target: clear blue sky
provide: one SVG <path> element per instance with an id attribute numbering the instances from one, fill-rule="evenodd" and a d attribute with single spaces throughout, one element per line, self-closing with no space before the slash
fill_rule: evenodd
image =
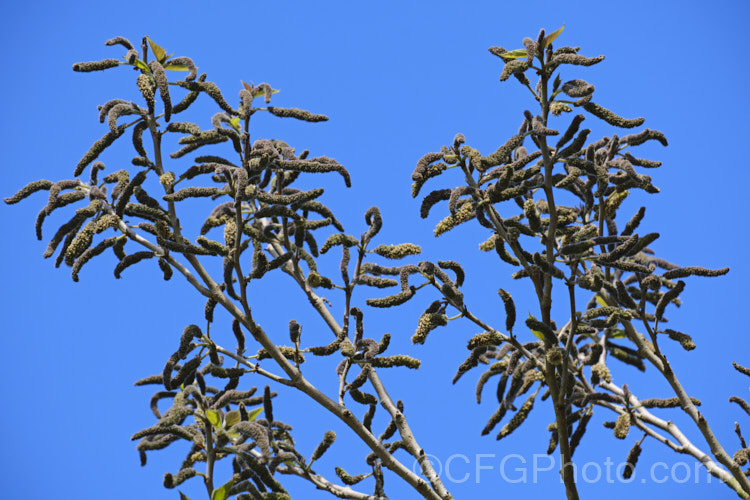
<path id="1" fill-rule="evenodd" d="M 689 354 L 672 345 L 670 358 L 690 394 L 704 401 L 704 412 L 727 448 L 735 450 L 734 422 L 739 420 L 750 435 L 750 419 L 726 399 L 733 394 L 748 397 L 748 380 L 732 370 L 731 360 L 750 365 L 750 343 L 745 320 L 749 279 L 746 188 L 750 179 L 746 158 L 748 91 L 747 38 L 748 6 L 742 1 L 515 2 L 81 2 L 12 2 L 3 7 L 0 36 L 3 48 L 2 197 L 33 180 L 70 178 L 77 160 L 107 128 L 98 123 L 96 106 L 112 98 L 136 99 L 135 80 L 122 69 L 86 75 L 71 71 L 74 62 L 122 56 L 120 48 L 104 47 L 103 41 L 119 34 L 137 42 L 146 34 L 176 55 L 187 55 L 233 100 L 242 81 L 267 82 L 283 91 L 273 99 L 278 106 L 300 107 L 331 116 L 329 123 L 309 124 L 265 117 L 255 122 L 254 137 L 280 138 L 299 148 L 336 158 L 350 169 L 354 185 L 348 192 L 337 177 L 312 178 L 308 183 L 326 187 L 329 203 L 352 235 L 364 230 L 362 215 L 371 204 L 380 205 L 385 221 L 382 243 L 419 242 L 430 260 L 467 257 L 467 301 L 501 325 L 503 321 L 495 291 L 500 285 L 513 290 L 521 314 L 534 310 L 525 283 L 509 283 L 509 269 L 475 250 L 483 236 L 463 228 L 435 240 L 431 234 L 437 217 L 424 221 L 418 217 L 419 201 L 410 198 L 410 174 L 418 158 L 464 132 L 470 144 L 489 154 L 518 128 L 522 112 L 533 104 L 515 81 L 498 83 L 502 63 L 486 51 L 490 45 L 518 48 L 523 37 L 567 25 L 557 44 L 579 45 L 586 56 L 607 55 L 598 67 L 566 71 L 565 77 L 582 77 L 597 86 L 596 101 L 625 116 L 646 116 L 646 126 L 666 133 L 670 147 L 649 147 L 648 154 L 665 165 L 651 174 L 662 193 L 626 200 L 626 213 L 648 204 L 643 229 L 662 233 L 654 249 L 679 264 L 732 268 L 724 278 L 689 280 L 682 309 L 671 315 L 675 327 L 692 334 L 699 348 Z M 34 239 L 33 221 L 45 198 L 41 193 L 19 205 L 0 208 L 4 244 L 0 251 L 5 287 L 1 304 L 5 333 L 0 361 L 6 373 L 0 415 L 4 447 L 0 464 L 0 481 L 5 498 L 177 499 L 178 493 L 161 487 L 163 472 L 177 470 L 183 450 L 150 454 L 148 467 L 141 468 L 130 435 L 154 421 L 147 405 L 151 391 L 131 385 L 136 379 L 160 371 L 187 323 L 202 323 L 203 300 L 177 277 L 165 285 L 152 265 L 129 269 L 122 280 L 113 279 L 114 256 L 109 255 L 84 267 L 79 284 L 41 257 L 47 244 Z M 423 359 L 422 369 L 388 374 L 392 396 L 406 401 L 406 414 L 421 444 L 443 463 L 454 453 L 470 457 L 453 461 L 453 476 L 467 481 L 449 485 L 456 499 L 564 495 L 555 472 L 541 472 L 536 484 L 505 482 L 499 472 L 502 458 L 517 453 L 506 464 L 507 479 L 519 479 L 516 467 L 545 451 L 552 408 L 541 403 L 518 434 L 500 442 L 478 434 L 493 410 L 491 385 L 481 406 L 474 401 L 475 372 L 452 387 L 451 376 L 466 354 L 465 343 L 476 331 L 466 323 L 437 332 L 425 346 L 411 346 L 409 339 L 428 297 L 392 315 L 367 309 L 367 336 L 394 335 L 393 349 Z M 607 484 L 607 477 L 579 484 L 583 498 L 735 498 L 731 491 L 700 471 L 697 484 L 693 458 L 674 454 L 647 440 L 638 470 L 644 477 L 657 462 L 690 464 L 676 469 L 677 480 Z M 336 429 L 341 437 L 318 471 L 333 479 L 333 465 L 345 465 L 351 473 L 365 471 L 362 449 L 340 425 L 308 403 L 284 391 L 278 401 L 277 417 L 294 426 L 300 450 L 311 452 L 326 429 Z M 269 333 L 285 338 L 288 319 L 298 318 L 311 342 L 326 343 L 329 335 L 290 281 L 280 278 L 255 292 L 259 319 Z M 622 463 L 636 435 L 621 443 L 600 425 L 611 416 L 600 412 L 575 457 L 605 469 L 607 460 Z M 615 372 L 615 382 L 627 382 L 637 395 L 669 396 L 667 386 L 626 368 Z M 126 166 L 133 154 L 123 149 L 102 158 L 110 172 Z M 327 498 L 299 480 L 290 485 L 295 498 Z M 390 476 L 387 490 L 395 500 L 416 498 Z M 692 439 L 700 437 L 678 410 L 666 410 Z M 312 379 L 330 380 L 333 367 L 321 362 Z M 204 115 L 191 115 L 203 128 L 214 110 L 206 104 Z M 203 499 L 199 479 L 183 490 Z M 49 238 L 62 218 L 53 218 L 44 233 Z M 669 475 L 657 466 L 656 479 Z"/>

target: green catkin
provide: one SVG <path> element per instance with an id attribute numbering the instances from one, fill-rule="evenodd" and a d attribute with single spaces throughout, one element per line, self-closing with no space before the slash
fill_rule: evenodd
<path id="1" fill-rule="evenodd" d="M 137 173 L 120 191 L 117 198 L 117 202 L 115 208 L 115 214 L 120 218 L 122 218 L 126 206 L 136 187 L 140 186 L 145 181 L 148 171 L 149 170 L 142 170 Z"/>
<path id="2" fill-rule="evenodd" d="M 665 399 L 654 398 L 646 399 L 640 401 L 640 405 L 645 408 L 674 408 L 681 407 L 680 401 L 678 397 L 673 397 Z M 701 401 L 695 398 L 691 397 L 690 399 L 693 405 L 697 406 L 701 406 Z"/>
<path id="3" fill-rule="evenodd" d="M 304 110 L 296 108 L 283 108 L 268 106 L 268 111 L 273 115 L 279 117 L 289 117 L 308 122 L 315 122 L 328 121 L 328 117 L 321 114 L 314 114 Z"/>
<path id="4" fill-rule="evenodd" d="M 655 308 L 654 316 L 657 320 L 661 320 L 665 311 L 667 305 L 677 298 L 684 289 L 686 283 L 680 280 L 675 286 L 663 294 L 660 298 Z"/>
<path id="5" fill-rule="evenodd" d="M 457 206 L 462 196 L 474 193 L 476 191 L 469 186 L 459 186 L 451 191 L 448 207 L 451 214 L 454 214 Z"/>
<path id="6" fill-rule="evenodd" d="M 507 424 L 501 429 L 496 438 L 498 440 L 508 436 L 520 426 L 526 419 L 528 415 L 533 408 L 536 395 L 536 393 L 530 396 L 523 404 Z"/>
<path id="7" fill-rule="evenodd" d="M 361 474 L 354 476 L 350 476 L 344 469 L 340 467 L 336 467 L 335 470 L 336 474 L 341 480 L 344 484 L 349 485 L 354 485 L 358 483 L 368 476 L 365 474 Z"/>
<path id="8" fill-rule="evenodd" d="M 530 199 L 525 200 L 523 209 L 527 219 L 530 227 L 532 231 L 536 232 L 540 232 L 542 229 L 542 225 L 541 220 L 537 211 L 536 204 L 534 200 L 529 198 Z"/>
<path id="9" fill-rule="evenodd" d="M 157 87 L 164 106 L 164 118 L 165 122 L 169 122 L 172 114 L 172 105 L 168 85 L 168 80 L 164 68 L 160 62 L 156 60 L 152 60 L 149 64 Z"/>
<path id="10" fill-rule="evenodd" d="M 434 230 L 435 236 L 439 236 L 463 223 L 468 221 L 476 217 L 476 213 L 474 205 L 472 202 L 467 201 L 457 210 L 455 214 L 448 216 L 437 224 Z"/>
<path id="11" fill-rule="evenodd" d="M 661 166 L 663 162 L 633 157 L 629 152 L 625 152 L 623 157 L 633 165 L 638 166 L 645 168 L 657 168 Z"/>
<path id="12" fill-rule="evenodd" d="M 277 166 L 285 170 L 299 172 L 316 173 L 337 172 L 343 177 L 346 187 L 351 187 L 351 180 L 350 175 L 344 166 L 332 159 L 325 157 L 319 157 L 308 160 L 291 160 L 282 162 Z"/>
<path id="13" fill-rule="evenodd" d="M 200 94 L 200 91 L 192 90 L 178 103 L 172 107 L 173 114 L 177 114 L 181 112 L 186 110 L 190 105 L 192 105 Z M 206 74 L 204 73 L 198 77 L 198 82 L 204 82 L 206 78 Z"/>
<path id="14" fill-rule="evenodd" d="M 210 240 L 204 236 L 198 236 L 196 241 L 200 246 L 209 251 L 216 254 L 226 257 L 229 252 L 229 248 L 214 240 Z"/>
<path id="15" fill-rule="evenodd" d="M 215 187 L 188 187 L 171 194 L 164 195 L 162 199 L 169 202 L 182 201 L 188 198 L 210 197 L 219 194 L 219 189 Z"/>
<path id="16" fill-rule="evenodd" d="M 108 114 L 108 125 L 111 132 L 116 132 L 118 128 L 117 121 L 119 117 L 129 115 L 138 114 L 142 116 L 147 112 L 140 108 L 133 103 L 121 103 L 112 107 Z"/>
<path id="17" fill-rule="evenodd" d="M 599 56 L 591 58 L 588 58 L 578 54 L 570 53 L 560 53 L 554 56 L 553 63 L 556 65 L 563 64 L 567 64 L 585 66 L 592 66 L 604 60 L 605 56 Z"/>
<path id="18" fill-rule="evenodd" d="M 355 237 L 341 233 L 330 235 L 321 247 L 320 246 L 319 253 L 324 255 L 329 250 L 335 246 L 341 245 L 347 247 L 351 247 L 356 246 L 360 243 Z"/>
<path id="19" fill-rule="evenodd" d="M 445 326 L 447 323 L 447 318 L 444 314 L 436 313 L 423 313 L 419 319 L 416 331 L 411 338 L 412 343 L 417 344 L 424 344 L 427 336 L 431 331 L 440 326 Z"/>
<path id="20" fill-rule="evenodd" d="M 298 344 L 300 340 L 300 332 L 301 328 L 299 324 L 296 320 L 290 320 L 289 325 L 289 331 L 290 339 L 293 344 Z"/>
<path id="21" fill-rule="evenodd" d="M 186 155 L 206 145 L 217 144 L 225 142 L 229 140 L 228 138 L 217 133 L 214 133 L 209 135 L 201 135 L 199 140 L 188 144 L 177 151 L 170 154 L 170 158 L 176 159 Z"/>
<path id="22" fill-rule="evenodd" d="M 424 178 L 425 172 L 429 165 L 441 159 L 444 157 L 444 153 L 440 152 L 431 152 L 426 154 L 418 161 L 414 170 L 411 176 L 412 180 L 416 182 L 424 182 Z M 414 192 L 412 196 L 416 196 Z"/>
<path id="23" fill-rule="evenodd" d="M 564 133 L 560 138 L 556 144 L 555 149 L 559 151 L 560 149 L 572 139 L 578 131 L 580 125 L 585 118 L 585 115 L 581 114 L 577 114 L 572 120 L 569 126 Z M 565 157 L 558 154 L 557 153 L 556 157 Z M 580 149 L 580 146 L 577 148 Z"/>
<path id="24" fill-rule="evenodd" d="M 113 99 L 106 102 L 104 105 L 98 106 L 99 112 L 99 122 L 104 123 L 107 117 L 107 116 L 114 107 L 121 104 L 128 106 L 132 104 L 127 101 L 120 99 Z M 111 130 L 113 128 L 110 126 Z"/>
<path id="25" fill-rule="evenodd" d="M 200 135 L 201 131 L 200 127 L 196 124 L 188 122 L 172 122 L 168 124 L 165 130 L 168 132 L 172 132 L 195 135 Z"/>
<path id="26" fill-rule="evenodd" d="M 471 350 L 475 349 L 479 347 L 494 346 L 499 345 L 505 340 L 503 336 L 497 332 L 493 330 L 491 331 L 486 331 L 480 334 L 475 335 L 468 341 L 467 348 Z"/>
<path id="27" fill-rule="evenodd" d="M 631 478 L 637 463 L 639 457 L 642 450 L 639 442 L 636 442 L 629 452 L 626 459 L 626 465 L 624 469 L 622 474 L 624 479 L 629 479 Z"/>
<path id="28" fill-rule="evenodd" d="M 665 331 L 668 335 L 670 339 L 679 342 L 683 349 L 689 351 L 695 349 L 696 345 L 695 344 L 690 336 L 682 332 L 677 331 L 670 329 L 666 329 Z"/>
<path id="29" fill-rule="evenodd" d="M 264 413 L 266 419 L 269 423 L 274 421 L 273 416 L 272 400 L 272 396 L 270 386 L 266 385 L 264 389 L 263 399 Z"/>
<path id="30" fill-rule="evenodd" d="M 310 462 L 311 463 L 319 459 L 328 449 L 336 440 L 336 434 L 331 430 L 325 432 L 323 439 L 319 445 L 315 449 L 311 457 Z"/>
<path id="31" fill-rule="evenodd" d="M 84 265 L 92 258 L 100 254 L 105 250 L 115 244 L 117 237 L 112 237 L 101 241 L 100 243 L 93 247 L 85 250 L 75 262 L 72 269 L 72 277 L 73 281 L 78 282 L 80 277 L 78 275 L 83 265 Z"/>
<path id="32" fill-rule="evenodd" d="M 126 125 L 120 125 L 115 131 L 111 131 L 106 134 L 100 139 L 95 142 L 79 162 L 76 167 L 74 173 L 76 177 L 80 176 L 84 169 L 91 163 L 108 147 L 126 131 Z"/>
<path id="33" fill-rule="evenodd" d="M 264 191 L 259 191 L 255 192 L 254 186 L 248 186 L 245 190 L 245 195 L 249 198 L 254 195 L 262 203 L 288 205 L 301 204 L 319 197 L 323 194 L 324 190 L 321 188 L 315 189 L 308 191 L 302 191 L 291 194 L 284 194 L 268 193 Z"/>
<path id="34" fill-rule="evenodd" d="M 163 484 L 165 488 L 172 489 L 181 484 L 185 481 L 197 475 L 198 473 L 195 469 L 191 468 L 182 468 L 175 476 L 170 473 L 166 473 L 163 480 Z"/>
<path id="35" fill-rule="evenodd" d="M 592 375 L 592 383 L 598 383 L 599 380 L 603 380 L 607 382 L 611 383 L 612 379 L 610 372 L 608 368 L 604 363 L 598 363 L 593 365 L 591 369 Z M 595 378 L 597 382 L 593 382 Z"/>
<path id="36" fill-rule="evenodd" d="M 488 168 L 503 164 L 508 163 L 512 156 L 512 152 L 523 143 L 524 136 L 523 134 L 519 134 L 509 139 L 493 153 L 485 157 L 482 157 L 480 165 L 474 165 L 474 167 L 481 172 L 485 172 Z"/>
<path id="37" fill-rule="evenodd" d="M 577 255 L 586 253 L 597 244 L 594 241 L 590 240 L 583 241 L 563 246 L 560 250 L 562 255 Z"/>
<path id="38" fill-rule="evenodd" d="M 529 68 L 529 64 L 528 60 L 515 59 L 507 62 L 504 67 L 499 79 L 502 81 L 506 81 L 511 75 L 525 72 Z"/>
<path id="39" fill-rule="evenodd" d="M 476 399 L 478 404 L 481 404 L 483 388 L 491 377 L 498 374 L 501 374 L 507 378 L 507 376 L 503 373 L 506 366 L 506 362 L 499 362 L 494 364 L 480 376 L 477 382 L 475 393 Z"/>
<path id="40" fill-rule="evenodd" d="M 388 368 L 400 366 L 412 369 L 417 369 L 421 365 L 421 361 L 406 355 L 395 355 L 391 356 L 371 358 L 370 363 L 373 367 L 380 368 Z"/>
<path id="41" fill-rule="evenodd" d="M 627 437 L 631 423 L 631 414 L 627 412 L 620 415 L 617 420 L 615 424 L 614 431 L 614 436 L 618 439 L 624 439 Z"/>
<path id="42" fill-rule="evenodd" d="M 78 72 L 89 72 L 105 70 L 107 69 L 116 67 L 120 65 L 120 61 L 117 59 L 105 59 L 100 61 L 84 62 L 77 63 L 73 65 L 72 70 Z"/>
<path id="43" fill-rule="evenodd" d="M 454 261 L 446 261 L 438 260 L 438 266 L 443 269 L 447 269 L 453 271 L 456 276 L 455 282 L 455 286 L 460 287 L 463 283 L 465 279 L 465 273 L 463 269 L 459 263 Z"/>
<path id="44" fill-rule="evenodd" d="M 729 272 L 729 268 L 728 267 L 715 270 L 694 266 L 690 266 L 688 267 L 673 269 L 666 272 L 662 275 L 664 279 L 683 278 L 693 275 L 697 276 L 714 277 L 723 275 Z"/>
<path id="45" fill-rule="evenodd" d="M 532 132 L 538 136 L 552 136 L 559 135 L 559 131 L 551 129 L 546 127 L 543 122 L 541 117 L 537 115 L 532 120 Z"/>
<path id="46" fill-rule="evenodd" d="M 499 289 L 498 294 L 502 300 L 505 308 L 506 318 L 506 330 L 511 333 L 516 320 L 516 314 L 515 305 L 511 295 L 503 289 Z"/>
<path id="47" fill-rule="evenodd" d="M 630 251 L 638 242 L 639 238 L 637 234 L 631 236 L 615 248 L 615 249 L 608 253 L 603 253 L 598 256 L 598 261 L 605 265 L 618 260 L 627 255 Z"/>
<path id="48" fill-rule="evenodd" d="M 421 218 L 427 218 L 432 207 L 437 203 L 445 200 L 449 200 L 451 196 L 452 190 L 448 189 L 442 189 L 430 192 L 423 200 L 420 209 L 420 214 Z"/>
<path id="49" fill-rule="evenodd" d="M 595 88 L 594 86 L 583 80 L 577 79 L 579 80 L 573 80 L 566 82 L 561 86 L 561 90 L 567 95 L 574 98 L 579 98 L 584 97 L 590 95 L 594 92 Z"/>
<path id="50" fill-rule="evenodd" d="M 417 255 L 421 253 L 421 248 L 417 245 L 409 243 L 403 243 L 405 244 L 393 245 L 386 245 L 382 244 L 375 248 L 372 252 L 383 257 L 396 260 L 411 255 Z"/>
<path id="51" fill-rule="evenodd" d="M 12 205 L 37 192 L 38 191 L 48 191 L 55 184 L 51 181 L 43 179 L 37 181 L 31 182 L 26 185 L 15 194 L 9 198 L 3 198 L 3 201 L 9 205 Z"/>
<path id="52" fill-rule="evenodd" d="M 203 92 L 213 99 L 219 106 L 223 110 L 231 115 L 235 116 L 239 113 L 235 110 L 227 103 L 216 84 L 212 82 L 208 82 L 202 81 L 199 77 L 198 81 L 181 81 L 175 82 L 177 85 L 192 91 Z"/>
<path id="53" fill-rule="evenodd" d="M 505 247 L 505 242 L 498 237 L 495 241 L 495 247 L 496 252 L 501 259 L 501 260 L 514 266 L 521 266 L 520 262 L 508 253 Z"/>
<path id="54" fill-rule="evenodd" d="M 122 273 L 126 268 L 143 260 L 151 258 L 155 255 L 150 251 L 141 251 L 126 255 L 117 265 L 115 268 L 114 273 L 116 279 L 120 279 Z"/>
<path id="55" fill-rule="evenodd" d="M 124 47 L 129 50 L 135 50 L 131 42 L 125 38 L 118 36 L 119 37 L 114 37 L 105 41 L 105 46 L 112 46 L 118 44 Z"/>
<path id="56" fill-rule="evenodd" d="M 647 128 L 639 133 L 625 136 L 620 139 L 620 143 L 625 143 L 631 146 L 638 146 L 649 140 L 656 140 L 666 147 L 668 142 L 664 134 L 658 131 L 649 129 Z"/>
<path id="57" fill-rule="evenodd" d="M 611 111 L 592 102 L 583 105 L 584 109 L 599 118 L 611 125 L 622 128 L 631 128 L 639 126 L 644 123 L 645 119 L 641 117 L 633 119 L 626 119 L 617 115 Z"/>
<path id="58" fill-rule="evenodd" d="M 746 412 L 749 417 L 750 415 L 750 404 L 749 404 L 743 399 L 739 397 L 735 396 L 730 396 L 729 401 L 737 404 Z"/>
<path id="59" fill-rule="evenodd" d="M 533 60 L 537 54 L 538 44 L 529 37 L 525 37 L 522 42 L 526 50 L 527 54 L 527 61 L 530 66 L 533 62 Z"/>
<path id="60" fill-rule="evenodd" d="M 570 438 L 570 450 L 571 455 L 572 457 L 582 438 L 586 431 L 587 425 L 593 415 L 593 411 L 590 409 L 582 415 L 582 416 L 576 429 Z"/>
<path id="61" fill-rule="evenodd" d="M 632 234 L 639 225 L 645 215 L 646 207 L 640 207 L 636 213 L 625 226 L 625 227 L 621 233 L 624 236 L 628 236 Z"/>
<path id="62" fill-rule="evenodd" d="M 377 404 L 378 400 L 374 395 L 368 393 L 362 392 L 356 389 L 350 389 L 349 393 L 354 401 L 361 404 L 366 405 L 372 405 Z"/>
<path id="63" fill-rule="evenodd" d="M 385 278 L 381 278 L 373 276 L 363 274 L 358 276 L 354 284 L 359 284 L 379 288 L 386 288 L 396 286 L 399 284 L 396 280 Z"/>
<path id="64" fill-rule="evenodd" d="M 750 377 L 750 368 L 745 367 L 741 365 L 734 361 L 733 360 L 732 364 L 736 371 Z"/>
<path id="65" fill-rule="evenodd" d="M 168 240 L 157 236 L 157 243 L 161 246 L 169 250 L 185 254 L 202 255 L 216 255 L 213 251 L 204 248 L 193 244 L 186 240 L 179 242 Z"/>

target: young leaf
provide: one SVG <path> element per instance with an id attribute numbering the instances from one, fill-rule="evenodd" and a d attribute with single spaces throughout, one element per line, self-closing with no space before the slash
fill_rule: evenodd
<path id="1" fill-rule="evenodd" d="M 180 500 L 191 500 L 190 497 L 189 497 L 180 491 L 178 489 L 180 496 Z"/>
<path id="2" fill-rule="evenodd" d="M 536 330 L 530 329 L 530 330 L 534 336 L 541 340 L 544 340 L 544 336 L 542 332 L 538 330 Z M 528 314 L 529 318 L 529 319 L 533 319 L 535 320 L 534 316 L 530 313 Z"/>
<path id="3" fill-rule="evenodd" d="M 164 66 L 165 71 L 166 70 L 179 71 L 189 71 L 189 69 L 186 65 L 175 64 L 173 65 Z"/>
<path id="4" fill-rule="evenodd" d="M 564 29 L 565 25 L 563 23 L 563 26 L 557 30 L 545 36 L 542 46 L 542 49 L 546 47 L 560 35 Z"/>
<path id="5" fill-rule="evenodd" d="M 265 92 L 263 88 L 261 88 L 253 91 L 253 98 L 257 97 L 264 96 Z M 278 89 L 272 89 L 271 92 L 273 94 L 279 93 L 281 91 Z"/>
<path id="6" fill-rule="evenodd" d="M 229 481 L 220 487 L 214 490 L 211 496 L 211 500 L 225 500 L 234 482 L 234 478 L 231 478 Z"/>
<path id="7" fill-rule="evenodd" d="M 225 416 L 225 427 L 228 428 L 234 425 L 239 422 L 241 418 L 239 410 L 233 410 L 228 412 Z"/>
<path id="8" fill-rule="evenodd" d="M 146 37 L 152 52 L 154 56 L 160 63 L 164 62 L 167 58 L 166 51 L 160 46 L 151 40 L 150 37 Z"/>
<path id="9" fill-rule="evenodd" d="M 239 125 L 240 119 L 239 117 L 235 117 L 230 120 L 231 127 L 232 126 L 235 130 L 239 131 Z"/>
<path id="10" fill-rule="evenodd" d="M 502 54 L 502 58 L 513 59 L 526 58 L 527 56 L 527 51 L 524 47 L 524 49 L 517 49 L 512 51 L 506 52 Z"/>
<path id="11" fill-rule="evenodd" d="M 140 69 L 147 72 L 147 73 L 151 73 L 151 71 L 149 67 L 142 61 L 140 59 L 136 59 L 134 63 L 135 66 Z"/>
<path id="12" fill-rule="evenodd" d="M 208 409 L 210 410 L 206 410 L 205 414 L 207 419 L 211 424 L 213 427 L 218 428 L 221 426 L 221 419 L 219 413 L 215 410 L 214 410 Z"/>
<path id="13" fill-rule="evenodd" d="M 257 417 L 263 410 L 263 407 L 260 407 L 248 413 L 248 421 L 254 421 Z"/>
<path id="14" fill-rule="evenodd" d="M 595 299 L 597 304 L 601 307 L 607 307 L 608 305 L 606 302 L 600 295 L 596 295 Z"/>

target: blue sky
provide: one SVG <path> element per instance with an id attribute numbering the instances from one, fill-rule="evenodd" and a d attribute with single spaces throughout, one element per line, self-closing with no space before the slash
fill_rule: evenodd
<path id="1" fill-rule="evenodd" d="M 348 191 L 337 176 L 312 177 L 307 184 L 326 187 L 326 200 L 352 235 L 364 231 L 364 210 L 377 203 L 385 217 L 381 243 L 421 243 L 426 258 L 464 260 L 467 272 L 466 298 L 479 311 L 504 323 L 495 292 L 499 286 L 511 289 L 520 312 L 535 311 L 526 283 L 509 283 L 509 269 L 476 249 L 485 236 L 465 227 L 436 239 L 431 234 L 438 217 L 419 219 L 419 201 L 410 197 L 410 175 L 418 158 L 464 132 L 469 143 L 487 155 L 517 130 L 524 109 L 532 108 L 528 93 L 513 81 L 498 83 L 502 62 L 486 51 L 491 45 L 519 48 L 523 37 L 566 26 L 557 44 L 582 46 L 582 54 L 608 56 L 598 67 L 565 70 L 563 78 L 584 78 L 597 86 L 596 101 L 624 116 L 646 116 L 645 126 L 663 131 L 671 141 L 668 148 L 649 146 L 645 153 L 665 164 L 651 174 L 661 194 L 634 196 L 623 204 L 627 214 L 647 205 L 643 229 L 662 233 L 654 247 L 660 255 L 680 264 L 732 268 L 727 276 L 713 279 L 689 278 L 683 306 L 670 320 L 694 337 L 699 348 L 688 354 L 673 345 L 669 358 L 690 394 L 704 401 L 704 413 L 727 449 L 736 450 L 735 420 L 750 434 L 750 420 L 726 399 L 733 394 L 748 397 L 748 380 L 731 369 L 731 360 L 750 366 L 750 341 L 744 321 L 750 266 L 746 257 L 746 187 L 750 179 L 745 159 L 748 66 L 745 62 L 748 9 L 744 2 L 512 2 L 218 2 L 68 2 L 17 2 L 3 6 L 0 27 L 5 72 L 0 84 L 4 99 L 0 133 L 4 153 L 1 185 L 4 198 L 32 180 L 71 178 L 75 163 L 107 127 L 98 123 L 96 106 L 112 98 L 137 99 L 134 79 L 123 69 L 85 75 L 71 71 L 74 62 L 122 56 L 120 48 L 105 47 L 103 41 L 117 35 L 137 41 L 146 34 L 176 55 L 187 55 L 232 99 L 243 81 L 266 82 L 281 90 L 273 104 L 327 114 L 331 121 L 315 125 L 263 116 L 254 123 L 254 138 L 281 138 L 296 147 L 336 158 L 350 170 L 354 186 Z M 176 472 L 183 451 L 152 453 L 142 469 L 130 435 L 154 421 L 147 405 L 151 391 L 131 385 L 136 379 L 161 371 L 185 324 L 202 322 L 203 300 L 177 277 L 165 284 L 152 266 L 133 267 L 119 281 L 113 278 L 114 258 L 109 254 L 85 267 L 79 283 L 41 257 L 47 244 L 34 238 L 33 221 L 45 198 L 41 193 L 20 204 L 0 209 L 3 239 L 0 255 L 6 282 L 2 303 L 5 331 L 1 358 L 6 374 L 0 423 L 5 431 L 0 477 L 7 498 L 179 498 L 161 485 L 163 472 Z M 454 454 L 468 457 L 453 460 L 453 477 L 467 480 L 448 485 L 456 498 L 487 498 L 523 494 L 563 496 L 562 486 L 553 471 L 540 473 L 537 483 L 531 481 L 530 463 L 546 449 L 551 408 L 541 403 L 521 430 L 501 443 L 478 434 L 495 406 L 474 402 L 475 372 L 451 386 L 452 373 L 467 353 L 464 343 L 478 331 L 464 322 L 438 332 L 422 347 L 408 342 L 420 313 L 433 298 L 425 296 L 397 312 L 366 309 L 368 337 L 393 333 L 393 350 L 421 358 L 424 365 L 416 372 L 397 369 L 384 375 L 393 397 L 406 401 L 406 414 L 422 446 L 443 464 Z M 660 461 L 675 469 L 676 480 L 607 484 L 606 462 L 622 463 L 635 437 L 620 443 L 600 426 L 610 415 L 596 416 L 575 458 L 597 465 L 579 487 L 584 499 L 605 495 L 611 499 L 673 495 L 683 498 L 735 498 L 731 491 L 695 468 L 691 457 L 672 454 L 654 441 L 647 441 L 637 470 L 643 474 Z M 325 430 L 334 428 L 341 436 L 318 471 L 332 478 L 335 464 L 364 472 L 362 447 L 338 423 L 292 393 L 281 392 L 276 417 L 294 426 L 300 450 L 313 450 Z M 281 276 L 253 291 L 258 319 L 269 333 L 286 338 L 286 322 L 296 317 L 312 344 L 328 342 L 327 332 L 289 280 Z M 614 380 L 628 383 L 636 394 L 669 396 L 667 384 L 623 367 Z M 110 172 L 126 166 L 133 153 L 122 147 L 102 157 Z M 190 116 L 205 129 L 214 110 L 204 99 Z M 289 485 L 296 498 L 326 498 L 298 480 Z M 391 476 L 386 489 L 395 500 L 416 498 Z M 325 386 L 334 367 L 319 361 L 309 375 Z M 665 410 L 692 440 L 700 437 L 678 410 Z M 203 499 L 198 479 L 183 490 Z M 62 220 L 53 218 L 44 235 L 48 239 Z M 529 473 L 529 481 L 519 483 L 516 467 Z M 612 133 L 604 126 L 594 126 L 594 137 Z M 656 481 L 669 473 L 657 466 Z M 499 474 L 505 456 L 506 480 Z"/>

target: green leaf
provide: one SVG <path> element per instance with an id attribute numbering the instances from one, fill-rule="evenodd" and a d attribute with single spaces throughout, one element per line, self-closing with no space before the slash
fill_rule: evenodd
<path id="1" fill-rule="evenodd" d="M 233 484 L 233 477 L 228 482 L 213 491 L 211 496 L 211 500 L 225 500 Z"/>
<path id="2" fill-rule="evenodd" d="M 534 336 L 541 340 L 544 340 L 545 337 L 541 331 L 535 330 L 532 329 L 531 331 Z M 530 319 L 532 319 L 536 320 L 536 319 L 530 312 L 528 315 Z"/>
<path id="3" fill-rule="evenodd" d="M 166 51 L 160 46 L 154 42 L 148 37 L 146 37 L 152 52 L 154 56 L 160 63 L 166 60 L 168 56 L 166 55 Z"/>
<path id="4" fill-rule="evenodd" d="M 263 411 L 263 407 L 260 407 L 248 413 L 248 421 L 254 421 L 261 412 Z"/>
<path id="5" fill-rule="evenodd" d="M 213 427 L 218 428 L 221 426 L 221 418 L 219 413 L 215 410 L 210 409 L 205 412 L 207 420 L 210 422 Z"/>
<path id="6" fill-rule="evenodd" d="M 564 29 L 565 25 L 563 25 L 563 26 L 554 32 L 547 35 L 544 37 L 542 48 L 546 47 L 560 35 Z"/>
<path id="7" fill-rule="evenodd" d="M 149 67 L 142 61 L 140 59 L 136 59 L 134 65 L 138 68 L 149 73 L 151 73 L 151 71 Z"/>
<path id="8" fill-rule="evenodd" d="M 164 67 L 165 70 L 180 71 L 189 71 L 189 69 L 187 66 L 179 64 L 174 64 L 165 66 Z"/>
<path id="9" fill-rule="evenodd" d="M 610 339 L 617 339 L 626 338 L 627 336 L 625 331 L 621 329 L 611 329 L 608 335 L 609 340 Z"/>
<path id="10" fill-rule="evenodd" d="M 524 58 L 528 57 L 527 51 L 524 47 L 524 49 L 518 49 L 501 54 L 501 57 L 504 58 L 515 59 Z"/>
<path id="11" fill-rule="evenodd" d="M 230 123 L 235 130 L 239 131 L 240 128 L 239 127 L 240 118 L 239 117 L 235 117 L 230 120 Z"/>
<path id="12" fill-rule="evenodd" d="M 190 497 L 189 497 L 180 491 L 178 489 L 180 496 L 180 500 L 191 500 Z"/>
<path id="13" fill-rule="evenodd" d="M 263 96 L 265 95 L 265 91 L 263 89 L 257 90 L 257 89 L 253 91 L 253 97 L 258 97 Z M 272 89 L 271 93 L 274 94 L 278 93 L 281 91 L 277 89 Z"/>
<path id="14" fill-rule="evenodd" d="M 228 428 L 240 422 L 241 419 L 239 410 L 232 410 L 225 415 L 225 427 Z"/>
<path id="15" fill-rule="evenodd" d="M 596 295 L 595 300 L 598 305 L 602 307 L 604 307 L 608 306 L 608 305 L 604 299 L 599 295 Z"/>

